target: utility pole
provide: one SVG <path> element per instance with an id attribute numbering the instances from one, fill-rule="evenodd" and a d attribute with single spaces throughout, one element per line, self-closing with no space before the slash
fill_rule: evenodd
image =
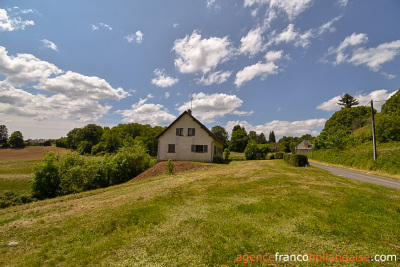
<path id="1" fill-rule="evenodd" d="M 377 159 L 376 143 L 375 128 L 374 115 L 373 100 L 371 100 L 371 111 L 372 125 L 372 129 L 373 145 L 373 153 L 374 161 L 378 160 Z"/>

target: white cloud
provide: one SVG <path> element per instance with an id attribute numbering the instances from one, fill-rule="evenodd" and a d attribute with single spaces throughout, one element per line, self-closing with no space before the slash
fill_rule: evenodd
<path id="1" fill-rule="evenodd" d="M 144 34 L 140 31 L 137 31 L 136 34 L 136 42 L 140 44 L 141 42 L 142 44 Z"/>
<path id="2" fill-rule="evenodd" d="M 218 9 L 222 8 L 216 3 L 216 0 L 207 0 L 207 8 L 213 8 Z"/>
<path id="3" fill-rule="evenodd" d="M 6 76 L 6 81 L 17 86 L 22 85 L 29 83 L 34 82 L 40 79 L 46 78 L 53 74 L 59 74 L 64 72 L 58 68 L 54 65 L 48 62 L 41 60 L 30 54 L 17 54 L 17 56 L 8 56 L 8 53 L 5 47 L 0 46 L 0 73 Z"/>
<path id="4" fill-rule="evenodd" d="M 283 121 L 275 120 L 262 125 L 258 125 L 254 126 L 246 121 L 230 121 L 226 124 L 225 129 L 230 133 L 235 125 L 240 125 L 245 128 L 247 132 L 251 131 L 255 131 L 258 133 L 262 133 L 267 134 L 271 131 L 273 131 L 278 139 L 284 136 L 300 136 L 306 134 L 311 134 L 315 136 L 319 134 L 319 133 L 325 125 L 326 119 L 307 119 L 309 120 L 295 121 Z"/>
<path id="5" fill-rule="evenodd" d="M 280 34 L 276 34 L 275 32 L 272 33 L 269 39 L 268 45 L 276 44 L 277 45 L 284 42 L 285 43 L 293 43 L 297 47 L 302 46 L 300 47 L 307 48 L 310 44 L 310 40 L 313 36 L 312 30 L 309 30 L 303 33 L 301 33 L 297 32 L 294 28 L 294 24 L 289 24 L 287 28 L 282 32 Z"/>
<path id="6" fill-rule="evenodd" d="M 35 25 L 34 21 L 30 20 L 24 20 L 23 21 L 21 17 L 14 16 L 13 14 L 8 14 L 7 10 L 3 9 L 0 9 L 0 31 L 5 31 L 24 30 L 27 26 L 31 26 Z"/>
<path id="7" fill-rule="evenodd" d="M 173 26 L 175 28 L 179 27 L 180 25 L 178 23 L 174 23 Z"/>
<path id="8" fill-rule="evenodd" d="M 180 113 L 184 112 L 184 111 L 193 107 L 192 111 L 194 116 L 202 121 L 207 123 L 214 122 L 215 118 L 222 117 L 228 114 L 243 115 L 249 115 L 253 112 L 242 111 L 236 110 L 242 106 L 243 101 L 235 95 L 229 95 L 221 93 L 217 93 L 209 95 L 202 92 L 199 93 L 192 95 L 193 100 L 185 103 L 181 106 L 178 109 Z"/>
<path id="9" fill-rule="evenodd" d="M 382 90 L 376 90 L 368 94 L 358 94 L 353 97 L 358 101 L 359 101 L 360 105 L 364 105 L 369 104 L 370 100 L 374 100 L 374 107 L 375 109 L 380 110 L 385 101 L 391 97 L 391 96 L 397 92 L 398 91 L 395 91 L 390 93 L 389 94 L 387 90 L 384 89 L 380 89 Z M 337 111 L 341 109 L 341 106 L 338 105 L 339 100 L 341 99 L 342 95 L 340 95 L 332 98 L 327 101 L 324 102 L 316 107 L 318 109 L 328 111 Z"/>
<path id="10" fill-rule="evenodd" d="M 156 76 L 156 78 L 153 78 L 151 82 L 153 84 L 159 87 L 165 88 L 168 87 L 172 86 L 179 82 L 179 79 L 177 78 L 173 78 L 165 75 L 165 69 L 156 69 L 155 68 L 154 73 Z"/>
<path id="11" fill-rule="evenodd" d="M 261 76 L 261 79 L 266 79 L 268 75 L 278 74 L 280 68 L 274 62 L 282 58 L 283 51 L 270 51 L 264 56 L 267 62 L 263 63 L 260 61 L 254 65 L 248 66 L 243 69 L 236 74 L 235 85 L 238 87 L 258 76 Z"/>
<path id="12" fill-rule="evenodd" d="M 346 7 L 348 3 L 348 0 L 337 0 L 338 5 L 344 7 Z"/>
<path id="13" fill-rule="evenodd" d="M 251 7 L 255 5 L 260 6 L 267 4 L 269 9 L 273 9 L 277 11 L 278 12 L 282 12 L 286 13 L 286 14 L 290 20 L 294 19 L 308 8 L 311 6 L 312 0 L 244 0 L 244 6 L 247 7 Z"/>
<path id="14" fill-rule="evenodd" d="M 360 65 L 367 65 L 372 71 L 376 72 L 380 69 L 382 64 L 392 61 L 394 58 L 400 54 L 400 40 L 399 40 L 388 43 L 381 44 L 376 47 L 372 48 L 366 48 L 362 47 L 355 50 L 352 55 L 348 62 L 353 64 L 357 66 Z"/>
<path id="15" fill-rule="evenodd" d="M 375 72 L 379 71 L 381 67 L 384 63 L 392 61 L 396 57 L 400 54 L 400 40 L 393 41 L 388 43 L 384 43 L 372 48 L 359 47 L 359 46 L 368 42 L 368 38 L 366 34 L 361 33 L 359 34 L 353 33 L 352 35 L 345 38 L 345 39 L 337 48 L 333 47 L 329 48 L 327 55 L 325 57 L 330 55 L 334 55 L 336 56 L 335 60 L 332 64 L 337 65 L 346 62 L 351 63 L 357 66 L 360 65 L 364 65 L 368 66 L 371 70 Z"/>
<path id="16" fill-rule="evenodd" d="M 241 53 L 245 54 L 249 54 L 251 58 L 252 57 L 258 53 L 264 51 L 266 48 L 266 44 L 264 43 L 263 30 L 259 27 L 249 31 L 247 35 L 241 38 L 241 45 L 239 49 Z"/>
<path id="17" fill-rule="evenodd" d="M 0 101 L 2 104 L 0 110 L 0 117 L 18 116 L 31 118 L 35 120 L 53 119 L 68 120 L 77 119 L 81 121 L 93 121 L 97 120 L 107 113 L 112 107 L 106 104 L 100 104 L 99 101 L 109 99 L 121 99 L 130 95 L 121 88 L 112 88 L 108 82 L 96 76 L 90 77 L 77 73 L 69 71 L 65 73 L 49 62 L 43 61 L 30 54 L 17 54 L 17 56 L 9 56 L 5 48 L 0 46 L 0 74 L 5 75 L 5 80 L 0 81 Z M 15 87 L 18 86 L 27 86 L 43 90 L 51 93 L 43 94 L 35 94 Z"/>
<path id="18" fill-rule="evenodd" d="M 55 51 L 58 51 L 57 46 L 56 44 L 46 39 L 42 39 L 44 40 L 41 40 L 44 46 L 45 47 L 51 49 Z"/>
<path id="19" fill-rule="evenodd" d="M 164 98 L 167 99 L 170 97 L 170 93 L 168 92 L 167 91 L 164 95 Z"/>
<path id="20" fill-rule="evenodd" d="M 331 33 L 336 31 L 336 28 L 332 26 L 333 24 L 334 23 L 342 18 L 342 16 L 337 16 L 328 22 L 324 24 L 320 27 L 319 27 L 318 31 L 318 35 L 321 35 L 325 33 L 325 32 L 329 32 Z"/>
<path id="21" fill-rule="evenodd" d="M 101 105 L 96 101 L 84 98 L 71 98 L 61 94 L 57 94 L 49 97 L 41 94 L 33 94 L 17 88 L 6 82 L 0 82 L 0 104 L 1 102 L 0 113 L 3 117 L 12 116 L 27 117 L 39 121 L 51 119 L 65 120 L 72 119 L 78 119 L 81 121 L 95 121 L 99 119 L 111 109 L 111 106 L 105 105 Z"/>
<path id="22" fill-rule="evenodd" d="M 127 123 L 134 122 L 144 124 L 149 124 L 153 126 L 160 125 L 164 126 L 170 124 L 176 117 L 168 112 L 168 111 L 163 105 L 159 104 L 147 104 L 148 98 L 144 99 L 140 99 L 138 103 L 133 104 L 131 109 L 127 110 L 120 110 L 116 111 L 117 114 L 121 114 L 124 118 L 122 121 Z"/>
<path id="23" fill-rule="evenodd" d="M 74 99 L 78 99 L 82 98 L 94 100 L 115 99 L 119 100 L 130 95 L 121 88 L 116 89 L 111 87 L 109 83 L 105 80 L 95 76 L 90 77 L 74 72 L 69 71 L 64 74 L 53 78 L 47 78 L 41 79 L 39 84 L 35 86 L 35 88 L 62 94 L 70 98 Z"/>
<path id="24" fill-rule="evenodd" d="M 103 22 L 99 23 L 99 25 L 111 31 L 112 29 L 112 27 L 105 23 L 101 23 Z"/>
<path id="25" fill-rule="evenodd" d="M 227 37 L 221 38 L 215 37 L 211 37 L 207 39 L 201 39 L 201 35 L 198 31 L 194 31 L 191 35 L 184 38 L 175 40 L 172 50 L 174 50 L 177 56 L 175 60 L 175 65 L 181 73 L 193 73 L 201 71 L 204 74 L 214 69 L 219 64 L 229 59 L 232 54 L 231 44 Z"/>
<path id="26" fill-rule="evenodd" d="M 140 31 L 135 32 L 137 33 L 133 33 L 126 35 L 124 38 L 128 41 L 126 42 L 131 43 L 135 42 L 139 44 L 141 44 L 142 43 L 144 34 Z"/>
<path id="27" fill-rule="evenodd" d="M 92 24 L 91 27 L 92 30 L 99 30 L 99 26 L 98 28 L 97 26 Z"/>
<path id="28" fill-rule="evenodd" d="M 231 76 L 232 72 L 228 71 L 224 72 L 220 71 L 216 71 L 218 72 L 209 73 L 207 77 L 204 76 L 204 75 L 199 79 L 197 79 L 197 83 L 199 84 L 208 85 L 217 84 L 221 84 L 227 81 L 227 79 Z"/>
<path id="29" fill-rule="evenodd" d="M 387 72 L 382 72 L 381 74 L 386 78 L 390 80 L 397 77 L 397 75 L 391 74 L 385 73 Z"/>

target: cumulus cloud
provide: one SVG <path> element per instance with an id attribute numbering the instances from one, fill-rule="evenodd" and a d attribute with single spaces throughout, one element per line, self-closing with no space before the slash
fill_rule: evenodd
<path id="1" fill-rule="evenodd" d="M 268 75 L 278 74 L 280 68 L 274 63 L 282 57 L 282 51 L 270 51 L 266 54 L 265 58 L 267 62 L 263 63 L 260 61 L 254 65 L 248 66 L 243 69 L 236 74 L 235 84 L 238 88 L 247 82 L 258 76 L 261 76 L 261 79 L 266 79 Z"/>
<path id="2" fill-rule="evenodd" d="M 17 116 L 28 117 L 36 120 L 53 119 L 78 119 L 81 121 L 91 121 L 99 119 L 111 109 L 111 106 L 100 104 L 99 101 L 109 99 L 121 99 L 130 95 L 121 88 L 115 89 L 105 80 L 95 76 L 90 77 L 77 73 L 69 71 L 65 73 L 54 65 L 48 62 L 41 60 L 30 54 L 17 54 L 17 56 L 8 56 L 8 52 L 4 47 L 0 47 L 0 74 L 4 75 L 5 79 L 0 82 L 0 103 L 2 103 L 0 113 L 3 116 Z M 19 86 L 28 86 L 42 90 L 47 94 L 35 94 L 16 87 Z"/>
<path id="3" fill-rule="evenodd" d="M 267 5 L 269 10 L 275 10 L 278 12 L 284 12 L 288 17 L 291 20 L 295 19 L 295 18 L 311 6 L 312 0 L 244 0 L 244 5 L 245 7 L 249 7 Z"/>
<path id="4" fill-rule="evenodd" d="M 18 86 L 26 84 L 32 82 L 34 82 L 40 79 L 46 78 L 53 74 L 59 74 L 64 72 L 58 68 L 54 65 L 48 62 L 41 60 L 30 54 L 17 54 L 17 56 L 8 56 L 8 52 L 5 47 L 0 46 L 0 73 L 6 76 L 6 81 L 10 83 Z"/>
<path id="5" fill-rule="evenodd" d="M 99 30 L 99 27 L 95 26 L 97 25 L 92 24 L 91 27 L 92 30 Z"/>
<path id="6" fill-rule="evenodd" d="M 68 120 L 69 119 L 78 119 L 81 121 L 94 121 L 99 119 L 111 109 L 111 106 L 107 105 L 102 105 L 97 102 L 90 99 L 81 98 L 77 99 L 73 99 L 61 94 L 57 94 L 49 97 L 42 94 L 33 94 L 17 88 L 10 84 L 5 82 L 0 82 L 0 103 L 2 103 L 0 110 L 0 114 L 12 116 L 28 117 L 35 120 L 60 119 Z"/>
<path id="7" fill-rule="evenodd" d="M 326 56 L 334 55 L 336 57 L 332 64 L 337 65 L 346 62 L 357 66 L 360 65 L 364 65 L 368 66 L 371 70 L 375 72 L 379 71 L 382 65 L 386 63 L 391 61 L 400 54 L 400 40 L 390 42 L 381 44 L 376 47 L 371 48 L 359 47 L 368 42 L 368 38 L 366 34 L 361 33 L 359 34 L 354 33 L 350 36 L 347 36 L 343 42 L 337 47 L 330 47 Z"/>
<path id="8" fill-rule="evenodd" d="M 346 7 L 348 3 L 348 0 L 337 0 L 338 5 L 342 7 Z"/>
<path id="9" fill-rule="evenodd" d="M 219 64 L 229 59 L 232 55 L 232 51 L 231 44 L 227 37 L 222 38 L 216 37 L 211 37 L 207 39 L 202 39 L 200 34 L 198 31 L 194 31 L 191 35 L 184 38 L 175 40 L 172 50 L 176 53 L 177 57 L 175 60 L 175 65 L 181 73 L 195 73 L 200 71 L 204 74 L 211 71 Z"/>
<path id="10" fill-rule="evenodd" d="M 55 51 L 58 51 L 57 45 L 54 43 L 46 39 L 43 39 L 41 40 L 44 46 L 45 47 L 51 49 Z"/>
<path id="11" fill-rule="evenodd" d="M 240 125 L 245 128 L 247 132 L 251 131 L 255 131 L 258 133 L 262 133 L 267 134 L 271 131 L 273 131 L 278 139 L 284 136 L 301 136 L 305 134 L 310 134 L 315 136 L 319 134 L 319 133 L 325 125 L 326 119 L 307 119 L 309 120 L 295 121 L 284 121 L 276 120 L 260 125 L 254 126 L 246 121 L 229 121 L 225 127 L 229 133 L 235 125 Z"/>
<path id="12" fill-rule="evenodd" d="M 3 9 L 0 9 L 0 31 L 5 31 L 24 30 L 27 26 L 31 26 L 35 25 L 34 21 L 30 20 L 24 20 L 20 17 L 16 16 L 11 12 L 11 14 L 8 14 L 7 10 Z M 26 11 L 25 13 L 23 12 L 21 13 L 25 14 L 30 13 Z"/>
<path id="13" fill-rule="evenodd" d="M 146 103 L 149 98 L 140 99 L 140 101 L 132 105 L 132 108 L 128 110 L 119 110 L 115 113 L 122 115 L 124 117 L 122 121 L 127 123 L 132 122 L 143 124 L 149 124 L 153 126 L 160 125 L 164 126 L 169 125 L 172 121 L 176 119 L 176 116 L 172 115 L 168 111 L 164 106 L 160 104 Z"/>
<path id="14" fill-rule="evenodd" d="M 380 110 L 382 105 L 385 104 L 383 103 L 398 91 L 395 91 L 390 93 L 386 90 L 384 89 L 380 89 L 382 90 L 376 90 L 370 93 L 366 94 L 358 94 L 353 97 L 358 100 L 360 104 L 360 105 L 364 105 L 368 104 L 371 100 L 374 100 L 374 108 L 378 110 Z M 337 111 L 341 109 L 341 108 L 342 107 L 337 104 L 343 95 L 339 95 L 332 98 L 322 103 L 315 108 L 326 111 Z"/>
<path id="15" fill-rule="evenodd" d="M 243 101 L 235 95 L 229 95 L 221 93 L 210 94 L 210 95 L 200 92 L 200 93 L 192 95 L 192 100 L 185 103 L 177 109 L 181 112 L 181 113 L 190 108 L 193 107 L 193 113 L 195 117 L 207 123 L 214 122 L 216 118 L 224 116 L 228 114 L 243 115 L 249 115 L 254 112 L 241 111 L 237 109 L 242 106 Z"/>
<path id="16" fill-rule="evenodd" d="M 174 23 L 173 26 L 175 28 L 179 27 L 180 25 L 178 23 Z"/>
<path id="17" fill-rule="evenodd" d="M 221 84 L 227 81 L 227 79 L 231 76 L 232 72 L 228 71 L 225 72 L 221 71 L 215 71 L 217 72 L 209 73 L 208 76 L 203 75 L 201 78 L 196 80 L 198 84 L 208 85 L 217 84 Z"/>
<path id="18" fill-rule="evenodd" d="M 95 76 L 90 77 L 71 71 L 69 71 L 64 74 L 53 78 L 48 78 L 42 79 L 38 85 L 34 86 L 36 89 L 40 89 L 52 92 L 59 93 L 71 98 L 76 99 L 83 98 L 95 100 L 114 99 L 118 100 L 126 97 L 130 95 L 121 88 L 112 88 L 110 84 L 105 80 Z"/>
<path id="19" fill-rule="evenodd" d="M 179 79 L 177 78 L 173 78 L 166 75 L 165 74 L 165 69 L 156 69 L 155 68 L 154 73 L 156 76 L 156 78 L 153 78 L 151 82 L 153 84 L 159 87 L 165 88 L 168 87 L 172 86 L 179 82 Z"/>
<path id="20" fill-rule="evenodd" d="M 241 53 L 245 54 L 249 54 L 251 58 L 252 57 L 260 52 L 264 51 L 266 48 L 266 44 L 264 43 L 263 30 L 259 27 L 249 31 L 247 35 L 241 38 L 241 45 L 239 49 Z"/>

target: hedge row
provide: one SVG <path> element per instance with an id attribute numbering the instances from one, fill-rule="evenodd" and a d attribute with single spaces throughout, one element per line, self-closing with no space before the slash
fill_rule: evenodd
<path id="1" fill-rule="evenodd" d="M 289 164 L 295 167 L 305 167 L 309 164 L 307 156 L 303 154 L 284 154 L 283 156 L 283 160 Z"/>
<path id="2" fill-rule="evenodd" d="M 155 163 L 146 152 L 145 148 L 138 145 L 131 147 L 124 147 L 115 154 L 106 156 L 102 158 L 89 158 L 77 155 L 76 153 L 67 154 L 61 157 L 55 155 L 53 151 L 48 153 L 41 164 L 35 166 L 34 171 L 35 176 L 32 183 L 32 194 L 34 198 L 41 199 L 50 198 L 109 186 L 118 184 L 130 180 L 150 167 Z"/>

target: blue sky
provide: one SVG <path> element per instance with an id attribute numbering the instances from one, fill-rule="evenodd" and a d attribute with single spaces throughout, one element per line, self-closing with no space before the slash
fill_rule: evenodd
<path id="1" fill-rule="evenodd" d="M 230 132 L 234 125 L 241 124 L 248 130 L 267 133 L 274 131 L 277 136 L 298 136 L 308 133 L 316 135 L 322 130 L 325 122 L 339 107 L 336 103 L 343 93 L 353 94 L 363 106 L 372 98 L 378 107 L 399 88 L 400 80 L 400 2 L 396 0 L 377 1 L 373 0 L 205 0 L 189 1 L 185 0 L 123 1 L 6 1 L 0 2 L 0 124 L 5 124 L 10 131 L 21 130 L 25 138 L 59 138 L 75 127 L 81 127 L 89 123 L 110 126 L 128 122 L 166 126 L 192 105 L 193 115 L 210 127 L 221 124 Z"/>

